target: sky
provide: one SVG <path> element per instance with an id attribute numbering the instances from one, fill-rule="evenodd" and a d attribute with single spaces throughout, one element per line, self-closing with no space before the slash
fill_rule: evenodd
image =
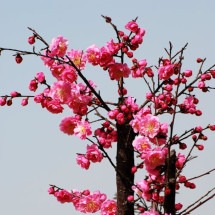
<path id="1" fill-rule="evenodd" d="M 214 24 L 215 16 L 214 11 L 215 3 L 210 0 L 201 1 L 188 0 L 174 1 L 170 0 L 158 1 L 154 0 L 148 1 L 97 0 L 87 1 L 82 0 L 76 1 L 68 0 L 36 1 L 24 0 L 16 1 L 9 0 L 1 2 L 0 24 L 1 28 L 0 39 L 0 47 L 7 47 L 28 50 L 32 50 L 26 39 L 31 35 L 27 27 L 33 28 L 48 41 L 57 36 L 62 35 L 69 40 L 70 48 L 79 49 L 84 49 L 93 44 L 101 46 L 115 36 L 113 29 L 102 19 L 101 15 L 110 16 L 119 29 L 123 29 L 127 22 L 137 17 L 139 25 L 146 30 L 146 34 L 143 45 L 137 54 L 139 58 L 146 59 L 150 65 L 157 64 L 158 58 L 165 55 L 164 48 L 168 47 L 169 41 L 171 41 L 176 51 L 188 42 L 189 44 L 185 54 L 184 69 L 192 69 L 196 72 L 198 68 L 195 61 L 197 57 L 207 58 L 205 68 L 215 63 L 215 31 Z M 1 192 L 0 199 L 0 214 L 9 215 L 15 214 L 30 215 L 47 214 L 58 215 L 81 214 L 68 204 L 62 205 L 46 192 L 51 183 L 67 189 L 83 189 L 100 190 L 112 198 L 115 193 L 115 173 L 107 161 L 101 164 L 95 164 L 87 171 L 81 169 L 76 165 L 75 156 L 77 152 L 84 152 L 87 143 L 61 133 L 58 126 L 62 117 L 67 116 L 69 112 L 59 115 L 52 115 L 31 101 L 29 105 L 22 108 L 18 98 L 11 107 L 0 107 L 0 129 L 1 133 L 0 150 L 0 188 Z M 39 58 L 26 56 L 22 64 L 17 65 L 11 53 L 2 53 L 0 60 L 0 95 L 8 94 L 14 90 L 28 94 L 28 83 L 38 71 L 48 72 L 47 68 L 45 68 Z M 209 95 L 200 94 L 201 101 L 200 106 L 204 113 L 201 119 L 179 117 L 178 130 L 199 124 L 215 123 L 213 93 Z M 187 174 L 193 176 L 215 167 L 214 156 L 215 147 L 214 142 L 214 134 L 210 133 L 209 139 L 205 146 L 205 151 L 201 153 L 195 152 L 199 157 L 188 168 Z M 194 201 L 209 189 L 215 186 L 215 173 L 197 181 L 197 190 L 182 190 L 180 200 L 188 204 Z M 86 76 L 95 81 L 103 94 L 108 99 L 112 99 L 111 88 L 112 82 L 108 82 L 103 71 L 97 68 L 86 71 Z M 192 214 L 208 214 L 214 211 L 215 198 L 197 210 Z M 140 86 L 133 82 L 129 84 L 131 96 L 144 97 L 141 82 L 137 82 Z M 114 148 L 109 152 L 114 154 Z"/>

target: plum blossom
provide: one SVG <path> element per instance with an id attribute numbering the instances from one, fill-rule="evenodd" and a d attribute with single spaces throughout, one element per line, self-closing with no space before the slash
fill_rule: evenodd
<path id="1" fill-rule="evenodd" d="M 36 80 L 40 83 L 44 83 L 45 81 L 45 76 L 43 72 L 40 72 L 36 73 Z"/>
<path id="2" fill-rule="evenodd" d="M 126 78 L 128 78 L 131 72 L 131 71 L 128 67 L 126 63 L 124 64 L 119 63 L 116 63 L 112 64 L 110 67 L 109 65 L 109 70 L 108 70 L 110 78 L 112 79 L 110 80 L 118 80 L 123 77 Z"/>
<path id="3" fill-rule="evenodd" d="M 87 147 L 86 158 L 91 161 L 95 163 L 96 162 L 101 162 L 102 158 L 103 160 L 103 156 L 102 154 L 98 148 L 99 147 L 95 144 L 91 145 L 92 146 L 87 145 Z"/>
<path id="4" fill-rule="evenodd" d="M 46 109 L 50 112 L 54 114 L 62 113 L 64 109 L 60 103 L 59 101 L 55 100 L 41 100 L 45 102 L 41 103 L 42 105 L 42 106 L 46 107 Z"/>
<path id="5" fill-rule="evenodd" d="M 147 61 L 146 60 L 142 60 L 140 61 L 135 63 L 135 66 L 132 67 L 132 77 L 135 78 L 143 77 L 144 74 L 146 69 L 147 63 Z"/>
<path id="6" fill-rule="evenodd" d="M 86 169 L 86 170 L 89 169 L 90 163 L 90 161 L 84 156 L 86 155 L 78 154 L 77 155 L 76 160 L 77 164 L 81 166 L 81 168 Z"/>
<path id="7" fill-rule="evenodd" d="M 186 160 L 185 155 L 184 155 L 180 153 L 178 153 L 177 157 L 176 166 L 178 169 L 182 169 Z"/>
<path id="8" fill-rule="evenodd" d="M 56 100 L 63 104 L 69 103 L 71 100 L 71 84 L 67 82 L 61 81 L 57 81 L 59 82 L 56 82 L 51 86 L 50 91 L 48 96 L 55 100 Z"/>
<path id="9" fill-rule="evenodd" d="M 110 63 L 114 63 L 113 55 L 112 54 L 108 48 L 107 47 L 104 47 L 100 48 L 100 56 L 99 65 L 102 67 L 107 67 Z"/>
<path id="10" fill-rule="evenodd" d="M 54 64 L 55 60 L 51 58 L 53 57 L 51 52 L 49 50 L 45 50 L 43 54 L 45 56 L 41 56 L 41 60 L 43 61 L 44 65 L 45 65 L 49 67 L 50 67 Z"/>
<path id="11" fill-rule="evenodd" d="M 139 118 L 137 123 L 139 123 L 139 133 L 142 135 L 146 136 L 150 138 L 153 138 L 158 134 L 160 126 L 159 119 L 158 117 L 154 116 L 151 114 L 146 114 L 148 115 L 141 117 L 143 118 Z"/>
<path id="12" fill-rule="evenodd" d="M 50 70 L 52 74 L 56 79 L 60 81 L 61 79 L 62 81 L 61 76 L 61 75 L 65 69 L 66 65 L 63 64 L 53 63 L 50 68 Z"/>
<path id="13" fill-rule="evenodd" d="M 60 191 L 56 191 L 55 190 L 54 195 L 60 203 L 68 203 L 72 202 L 72 193 L 70 191 L 64 190 L 58 190 Z"/>
<path id="14" fill-rule="evenodd" d="M 125 100 L 126 107 L 130 110 L 128 111 L 133 113 L 136 112 L 139 108 L 135 101 L 136 101 L 136 99 L 130 96 L 128 96 Z"/>
<path id="15" fill-rule="evenodd" d="M 37 90 L 38 86 L 38 82 L 34 79 L 30 81 L 29 86 L 29 90 L 35 92 Z"/>
<path id="16" fill-rule="evenodd" d="M 159 174 L 159 171 L 156 171 L 156 168 L 165 164 L 165 162 L 168 150 L 165 148 L 162 149 L 158 147 L 150 151 L 147 151 L 147 153 L 140 157 L 144 158 L 144 162 L 146 169 L 149 173 L 150 174 L 155 175 Z"/>
<path id="17" fill-rule="evenodd" d="M 117 54 L 121 47 L 119 43 L 115 43 L 112 38 L 107 44 L 107 47 L 112 55 Z"/>
<path id="18" fill-rule="evenodd" d="M 151 147 L 150 142 L 148 138 L 143 136 L 136 136 L 132 144 L 135 150 L 136 150 L 141 153 L 146 152 L 148 152 L 146 151 L 151 149 Z"/>
<path id="19" fill-rule="evenodd" d="M 168 65 L 159 67 L 158 72 L 160 81 L 161 80 L 166 80 L 170 78 L 174 73 L 174 65 L 170 64 Z"/>
<path id="20" fill-rule="evenodd" d="M 101 208 L 101 215 L 115 215 L 117 211 L 117 206 L 115 201 L 113 200 L 106 200 L 106 201 L 102 203 Z"/>
<path id="21" fill-rule="evenodd" d="M 100 210 L 102 204 L 106 199 L 107 198 L 105 194 L 100 193 L 99 191 L 96 191 L 92 193 L 87 195 L 82 195 L 77 205 L 77 210 L 84 213 L 94 213 Z"/>
<path id="22" fill-rule="evenodd" d="M 184 100 L 182 104 L 180 105 L 181 111 L 186 113 L 188 112 L 192 114 L 193 113 L 195 113 L 196 109 L 196 104 L 198 103 L 198 99 L 197 99 L 193 96 L 187 96 Z"/>
<path id="23" fill-rule="evenodd" d="M 135 35 L 131 38 L 131 42 L 130 42 L 133 47 L 132 51 L 133 49 L 134 51 L 137 47 L 138 48 L 139 45 L 142 44 L 143 40 L 143 36 L 145 35 L 145 30 L 143 28 L 139 28 L 136 33 L 136 35 Z"/>
<path id="24" fill-rule="evenodd" d="M 28 99 L 30 98 L 23 98 L 21 102 L 21 105 L 24 106 L 28 105 Z"/>
<path id="25" fill-rule="evenodd" d="M 7 100 L 7 98 L 5 97 L 0 97 L 0 106 L 4 106 L 6 104 Z"/>
<path id="26" fill-rule="evenodd" d="M 149 182 L 146 180 L 142 180 L 138 182 L 137 182 L 135 186 L 132 186 L 132 188 L 137 195 L 143 198 L 147 201 L 151 201 L 150 200 L 152 196 L 151 189 Z"/>
<path id="27" fill-rule="evenodd" d="M 76 114 L 85 115 L 87 111 L 87 106 L 92 100 L 92 94 L 89 88 L 85 85 L 81 83 L 76 84 L 74 83 L 72 84 L 71 85 L 71 102 L 69 103 L 69 107 L 72 108 L 74 113 Z M 95 87 L 95 85 L 90 81 L 92 87 Z"/>
<path id="28" fill-rule="evenodd" d="M 83 52 L 84 51 L 78 50 L 76 50 L 72 49 L 71 51 L 67 52 L 67 55 L 70 59 L 75 65 L 78 69 L 82 69 L 81 70 L 85 68 L 86 61 L 86 57 Z"/>
<path id="29" fill-rule="evenodd" d="M 159 215 L 161 214 L 157 211 L 153 209 L 149 210 L 151 211 L 146 211 L 143 213 L 140 214 L 142 215 Z M 166 213 L 166 215 L 167 215 L 167 214 Z"/>
<path id="30" fill-rule="evenodd" d="M 129 30 L 134 33 L 136 33 L 139 28 L 138 24 L 134 21 L 129 21 L 125 26 L 125 28 Z"/>
<path id="31" fill-rule="evenodd" d="M 67 39 L 63 38 L 63 36 L 59 35 L 61 36 L 59 36 L 56 38 L 52 39 L 52 41 L 49 47 L 50 52 L 51 50 L 50 56 L 54 56 L 63 57 L 65 54 L 68 46 L 68 42 Z"/>
<path id="32" fill-rule="evenodd" d="M 76 126 L 78 121 L 77 117 L 71 116 L 67 117 L 64 117 L 61 122 L 59 126 L 61 131 L 65 133 L 65 134 L 72 135 L 74 134 L 74 130 Z"/>
<path id="33" fill-rule="evenodd" d="M 100 49 L 95 45 L 93 45 L 89 47 L 86 49 L 86 57 L 88 62 L 95 66 L 96 65 L 98 65 L 100 61 Z"/>
<path id="34" fill-rule="evenodd" d="M 83 140 L 87 138 L 86 137 L 92 134 L 92 132 L 90 124 L 88 121 L 82 121 L 84 122 L 79 121 L 78 123 L 77 121 L 76 127 L 74 129 L 74 135 L 78 137 Z"/>
<path id="35" fill-rule="evenodd" d="M 138 133 L 141 128 L 141 119 L 148 114 L 152 113 L 151 112 L 149 108 L 142 108 L 134 115 L 134 119 L 132 120 L 131 120 L 130 124 L 132 127 L 135 133 Z"/>
<path id="36" fill-rule="evenodd" d="M 72 83 L 76 81 L 78 76 L 77 75 L 77 74 L 73 67 L 68 65 L 65 65 L 65 68 L 62 72 L 60 78 L 63 80 L 61 81 Z"/>

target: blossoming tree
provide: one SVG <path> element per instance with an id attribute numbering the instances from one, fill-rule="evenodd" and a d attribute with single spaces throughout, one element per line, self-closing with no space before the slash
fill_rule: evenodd
<path id="1" fill-rule="evenodd" d="M 103 16 L 106 22 L 112 26 L 116 34 L 116 39 L 112 39 L 104 46 L 100 48 L 95 45 L 90 46 L 84 51 L 80 50 L 68 49 L 68 41 L 62 36 L 55 37 L 49 45 L 35 30 L 29 28 L 33 35 L 28 38 L 28 44 L 33 45 L 37 42 L 42 42 L 43 48 L 37 51 L 34 45 L 32 51 L 25 51 L 1 47 L 0 50 L 2 55 L 6 51 L 14 52 L 16 63 L 21 64 L 25 55 L 33 55 L 40 58 L 56 80 L 51 85 L 43 72 L 37 72 L 34 78 L 30 81 L 29 89 L 34 95 L 24 96 L 19 92 L 14 91 L 7 95 L 1 95 L 0 106 L 10 106 L 15 98 L 22 98 L 21 105 L 26 106 L 30 98 L 53 114 L 62 113 L 66 107 L 71 111 L 71 115 L 64 117 L 60 123 L 59 129 L 67 135 L 73 135 L 87 142 L 86 153 L 77 153 L 77 163 L 82 168 L 88 170 L 92 163 L 97 163 L 107 159 L 116 172 L 116 198 L 108 199 L 106 195 L 99 191 L 81 190 L 67 190 L 56 185 L 50 185 L 48 192 L 52 195 L 61 203 L 72 203 L 77 211 L 85 213 L 94 213 L 99 211 L 103 215 L 132 215 L 136 214 L 149 215 L 189 214 L 197 208 L 215 196 L 214 187 L 186 208 L 180 203 L 176 202 L 176 192 L 182 186 L 193 190 L 196 186 L 194 180 L 214 171 L 214 168 L 189 179 L 183 174 L 186 164 L 193 159 L 192 154 L 194 150 L 203 150 L 205 146 L 199 142 L 208 140 L 204 130 L 215 131 L 215 124 L 195 125 L 182 133 L 176 133 L 174 128 L 178 126 L 176 115 L 183 114 L 187 116 L 192 115 L 198 117 L 202 115 L 202 111 L 198 107 L 199 100 L 197 94 L 198 90 L 208 94 L 212 88 L 209 81 L 215 77 L 215 65 L 203 70 L 205 59 L 198 58 L 196 62 L 200 65 L 198 72 L 183 69 L 182 65 L 187 44 L 175 54 L 171 43 L 169 49 L 165 49 L 167 57 L 159 59 L 157 66 L 149 66 L 146 59 L 138 59 L 133 56 L 142 43 L 146 31 L 137 25 L 137 20 L 132 20 L 125 25 L 126 32 L 120 30 L 112 23 L 111 18 Z M 84 72 L 87 63 L 95 67 L 99 67 L 109 74 L 110 84 L 117 84 L 118 101 L 106 101 L 93 81 L 86 78 Z M 135 95 L 130 95 L 126 87 L 126 82 L 129 78 L 134 80 L 141 79 L 144 87 L 148 89 L 144 100 L 136 102 Z M 114 144 L 116 144 L 116 161 L 109 155 L 108 150 Z M 141 170 L 145 175 L 141 180 L 135 181 L 135 174 Z M 38 85 L 44 86 L 43 92 L 38 92 Z"/>

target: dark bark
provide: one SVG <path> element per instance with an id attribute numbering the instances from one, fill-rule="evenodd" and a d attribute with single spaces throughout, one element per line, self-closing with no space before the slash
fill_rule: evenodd
<path id="1" fill-rule="evenodd" d="M 175 167 L 176 159 L 176 155 L 175 150 L 172 150 L 167 158 L 166 163 L 167 168 L 166 169 L 166 175 L 165 173 L 166 179 L 166 186 L 170 189 L 170 193 L 167 195 L 165 195 L 164 204 L 164 211 L 168 214 L 175 215 L 175 199 L 176 191 L 175 193 L 176 179 L 176 165 Z"/>
<path id="2" fill-rule="evenodd" d="M 130 125 L 128 124 L 121 125 L 117 124 L 118 141 L 117 144 L 116 167 L 117 165 L 116 172 L 117 194 L 117 215 L 134 215 L 134 207 L 133 203 L 128 202 L 127 199 L 128 196 L 133 194 L 134 193 L 131 187 L 134 183 L 134 174 L 131 173 L 131 169 L 134 165 L 134 151 L 132 145 L 135 135 Z"/>

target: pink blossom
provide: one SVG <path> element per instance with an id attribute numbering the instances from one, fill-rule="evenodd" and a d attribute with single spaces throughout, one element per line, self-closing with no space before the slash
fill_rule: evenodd
<path id="1" fill-rule="evenodd" d="M 113 56 L 113 54 L 117 54 L 121 47 L 119 43 L 115 43 L 112 38 L 111 41 L 107 43 L 107 47 L 111 53 Z"/>
<path id="2" fill-rule="evenodd" d="M 180 153 L 178 153 L 177 157 L 176 166 L 178 169 L 182 169 L 186 160 L 185 155 L 184 155 Z"/>
<path id="3" fill-rule="evenodd" d="M 145 152 L 150 149 L 151 149 L 151 146 L 148 138 L 143 136 L 136 136 L 132 144 L 135 150 L 136 150 L 141 153 Z"/>
<path id="4" fill-rule="evenodd" d="M 44 102 L 43 104 L 49 112 L 53 113 L 54 114 L 62 113 L 64 108 L 62 107 L 59 101 L 54 100 L 48 101 L 46 100 L 45 104 Z"/>
<path id="5" fill-rule="evenodd" d="M 36 79 L 39 83 L 43 83 L 45 80 L 45 76 L 43 72 L 40 72 L 36 73 Z"/>
<path id="6" fill-rule="evenodd" d="M 183 205 L 180 203 L 176 203 L 175 206 L 175 210 L 177 211 L 182 209 Z"/>
<path id="7" fill-rule="evenodd" d="M 7 98 L 5 97 L 0 97 L 0 106 L 4 106 L 6 104 L 7 100 Z"/>
<path id="8" fill-rule="evenodd" d="M 169 65 L 159 67 L 158 72 L 160 81 L 161 80 L 166 80 L 170 78 L 174 73 L 174 65 L 171 64 Z"/>
<path id="9" fill-rule="evenodd" d="M 75 65 L 77 68 L 81 70 L 85 68 L 86 60 L 86 56 L 82 53 L 84 52 L 80 50 L 76 50 L 72 49 L 71 51 L 67 52 L 67 55 L 70 59 Z"/>
<path id="10" fill-rule="evenodd" d="M 143 37 L 145 34 L 145 30 L 143 28 L 139 28 L 137 32 L 136 31 L 136 35 L 131 38 L 131 44 L 134 46 L 136 46 L 135 50 L 143 41 Z"/>
<path id="11" fill-rule="evenodd" d="M 191 77 L 192 75 L 192 70 L 185 70 L 183 73 L 185 77 Z"/>
<path id="12" fill-rule="evenodd" d="M 148 114 L 152 113 L 151 112 L 149 108 L 143 108 L 139 110 L 135 116 L 134 114 L 134 118 L 135 119 L 131 120 L 130 124 L 132 127 L 135 133 L 138 133 L 140 131 L 141 127 L 141 119 Z"/>
<path id="13" fill-rule="evenodd" d="M 38 86 L 38 85 L 37 81 L 33 79 L 33 80 L 30 81 L 29 86 L 29 90 L 35 92 L 37 90 Z"/>
<path id="14" fill-rule="evenodd" d="M 121 125 L 125 123 L 125 119 L 124 114 L 120 112 L 121 113 L 117 114 L 116 119 L 117 123 Z"/>
<path id="15" fill-rule="evenodd" d="M 132 77 L 134 78 L 143 77 L 143 75 L 144 75 L 147 64 L 147 61 L 146 60 L 142 60 L 138 62 L 134 67 L 133 69 L 132 67 Z"/>
<path id="16" fill-rule="evenodd" d="M 72 135 L 74 134 L 74 130 L 76 126 L 78 121 L 77 117 L 70 116 L 68 117 L 64 117 L 61 122 L 59 126 L 61 131 L 65 133 L 65 134 Z"/>
<path id="17" fill-rule="evenodd" d="M 117 109 L 115 109 L 108 112 L 108 117 L 111 119 L 116 119 L 116 117 L 119 113 L 119 110 Z"/>
<path id="18" fill-rule="evenodd" d="M 155 116 L 152 115 L 152 114 L 148 114 L 141 119 L 140 120 L 140 131 L 139 131 L 141 135 L 144 135 L 150 138 L 153 138 L 158 134 L 160 126 L 159 122 L 159 118 Z"/>
<path id="19" fill-rule="evenodd" d="M 140 214 L 142 215 L 160 215 L 160 213 L 159 212 L 154 210 L 154 209 L 149 210 L 151 211 L 146 211 L 143 213 Z"/>
<path id="20" fill-rule="evenodd" d="M 84 213 L 94 213 L 100 210 L 101 206 L 101 205 L 106 199 L 106 195 L 99 192 L 100 191 L 96 191 L 91 194 L 85 195 L 87 196 L 82 195 L 78 203 L 78 206 L 77 210 Z"/>
<path id="21" fill-rule="evenodd" d="M 117 206 L 115 201 L 113 200 L 106 200 L 106 201 L 102 203 L 101 208 L 101 215 L 115 215 L 117 211 Z"/>
<path id="22" fill-rule="evenodd" d="M 10 94 L 11 97 L 18 97 L 22 95 L 20 93 L 16 91 L 12 91 Z"/>
<path id="23" fill-rule="evenodd" d="M 165 164 L 166 157 L 167 153 L 167 151 L 164 147 L 164 149 L 158 148 L 156 148 L 150 151 L 146 151 L 148 152 L 144 154 L 144 157 L 140 156 L 143 158 L 144 158 L 144 162 L 146 169 L 150 174 L 155 175 L 159 174 L 160 173 L 156 171 L 156 168 Z"/>
<path id="24" fill-rule="evenodd" d="M 93 45 L 89 47 L 88 47 L 86 51 L 86 57 L 88 61 L 88 62 L 95 66 L 96 65 L 98 65 L 100 61 L 100 49 L 94 45 Z"/>
<path id="25" fill-rule="evenodd" d="M 34 100 L 36 103 L 40 103 L 44 100 L 44 96 L 43 93 L 39 94 L 34 96 Z"/>
<path id="26" fill-rule="evenodd" d="M 193 96 L 187 96 L 184 100 L 182 104 L 180 105 L 181 111 L 186 113 L 188 112 L 192 114 L 193 113 L 195 113 L 196 109 L 196 104 L 199 102 L 197 102 L 198 100 Z"/>
<path id="27" fill-rule="evenodd" d="M 99 128 L 95 130 L 94 134 L 97 136 L 99 143 L 100 144 L 105 148 L 110 148 L 112 146 L 112 142 L 116 142 L 117 140 L 117 134 L 116 130 L 115 130 L 111 127 L 106 128 L 108 129 L 104 129 L 104 127 L 100 128 Z"/>
<path id="28" fill-rule="evenodd" d="M 76 114 L 85 115 L 87 111 L 87 106 L 90 102 L 91 103 L 93 97 L 92 96 L 90 89 L 85 85 L 81 83 L 77 84 L 73 83 L 72 85 L 71 83 L 71 102 L 69 103 L 69 107 L 72 108 L 74 113 Z M 90 80 L 91 86 L 95 88 L 95 86 Z"/>
<path id="29" fill-rule="evenodd" d="M 84 122 L 79 121 L 78 123 L 77 121 L 77 124 L 74 130 L 74 135 L 78 136 L 79 138 L 83 140 L 87 138 L 86 137 L 92 134 L 91 126 L 90 125 L 88 121 L 82 121 Z"/>
<path id="30" fill-rule="evenodd" d="M 51 86 L 50 91 L 48 96 L 55 100 L 56 100 L 63 104 L 69 103 L 71 100 L 71 84 L 67 82 L 61 81 L 57 81 L 59 82 L 56 82 Z"/>
<path id="31" fill-rule="evenodd" d="M 197 86 L 198 86 L 199 89 L 202 89 L 206 86 L 204 81 L 199 81 Z"/>
<path id="32" fill-rule="evenodd" d="M 71 192 L 64 190 L 58 190 L 60 191 L 56 191 L 54 194 L 54 195 L 60 203 L 68 203 L 72 202 L 72 196 Z"/>
<path id="33" fill-rule="evenodd" d="M 134 113 L 135 112 L 139 109 L 138 105 L 136 103 L 136 99 L 130 96 L 128 96 L 125 100 L 126 107 L 128 108 L 130 112 Z"/>
<path id="34" fill-rule="evenodd" d="M 65 55 L 68 45 L 68 43 L 67 39 L 63 38 L 63 36 L 59 36 L 56 38 L 52 39 L 52 41 L 49 47 L 50 52 L 51 51 L 50 55 L 53 56 L 63 57 Z"/>
<path id="35" fill-rule="evenodd" d="M 169 125 L 166 123 L 161 123 L 160 126 L 160 132 L 165 133 L 163 134 L 167 134 L 168 133 L 168 129 Z"/>
<path id="36" fill-rule="evenodd" d="M 22 98 L 21 105 L 24 106 L 28 105 L 28 99 L 30 98 L 24 98 L 23 100 Z"/>
<path id="37" fill-rule="evenodd" d="M 51 51 L 45 50 L 43 54 L 45 56 L 41 56 L 41 60 L 43 61 L 44 65 L 45 65 L 49 67 L 51 67 L 55 61 L 53 61 L 55 60 L 50 57 L 53 57 L 50 52 Z"/>
<path id="38" fill-rule="evenodd" d="M 132 21 L 128 22 L 125 26 L 125 28 L 129 30 L 134 33 L 136 33 L 139 28 L 138 24 L 134 21 Z"/>
<path id="39" fill-rule="evenodd" d="M 35 36 L 33 35 L 34 36 L 30 36 L 28 39 L 28 43 L 31 45 L 35 43 Z"/>
<path id="40" fill-rule="evenodd" d="M 73 67 L 69 66 L 70 65 L 65 65 L 65 68 L 61 74 L 60 78 L 65 82 L 73 83 L 74 82 L 77 80 L 77 74 Z"/>
<path id="41" fill-rule="evenodd" d="M 56 192 L 53 186 L 52 186 L 48 189 L 48 193 L 51 195 L 52 195 Z"/>
<path id="42" fill-rule="evenodd" d="M 101 162 L 102 158 L 103 160 L 103 156 L 102 154 L 98 148 L 99 147 L 95 144 L 91 145 L 92 146 L 87 145 L 87 147 L 86 158 L 91 161 L 95 163 L 96 162 Z"/>
<path id="43" fill-rule="evenodd" d="M 110 80 L 118 80 L 123 77 L 126 78 L 128 78 L 131 72 L 126 63 L 124 64 L 119 63 L 116 63 L 112 64 L 110 67 L 109 65 L 109 70 L 108 70 L 110 78 L 112 79 Z"/>
<path id="44" fill-rule="evenodd" d="M 102 67 L 107 67 L 109 64 L 114 62 L 114 60 L 112 54 L 107 47 L 102 47 L 100 50 L 100 58 L 99 65 Z"/>
<path id="45" fill-rule="evenodd" d="M 76 161 L 78 165 L 79 165 L 84 169 L 89 169 L 90 163 L 90 161 L 84 156 L 86 155 L 77 154 Z"/>
<path id="46" fill-rule="evenodd" d="M 66 65 L 62 64 L 57 64 L 55 63 L 51 65 L 50 70 L 53 76 L 58 80 L 63 80 L 61 78 L 61 74 L 62 74 L 66 67 Z"/>
<path id="47" fill-rule="evenodd" d="M 137 193 L 138 196 L 143 198 L 147 201 L 150 201 L 152 195 L 151 192 L 151 188 L 149 182 L 146 180 L 142 180 L 138 182 L 137 181 L 136 186 L 132 186 L 132 190 L 133 189 L 135 193 Z"/>

